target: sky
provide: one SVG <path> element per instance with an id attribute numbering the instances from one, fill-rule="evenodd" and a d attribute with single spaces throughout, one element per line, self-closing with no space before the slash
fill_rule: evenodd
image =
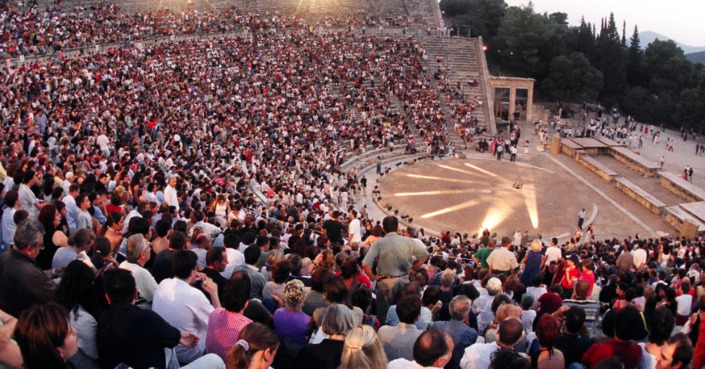
<path id="1" fill-rule="evenodd" d="M 705 13 L 705 1 L 701 0 L 572 0 L 533 0 L 535 12 L 542 13 L 564 12 L 568 14 L 569 25 L 578 25 L 583 15 L 586 21 L 595 24 L 598 32 L 602 18 L 609 18 L 610 11 L 614 13 L 618 28 L 621 32 L 623 21 L 627 23 L 627 39 L 633 33 L 634 25 L 638 26 L 639 32 L 650 31 L 658 33 L 689 46 L 705 46 L 705 21 L 702 17 Z M 505 0 L 509 6 L 518 6 L 528 4 L 529 0 Z"/>

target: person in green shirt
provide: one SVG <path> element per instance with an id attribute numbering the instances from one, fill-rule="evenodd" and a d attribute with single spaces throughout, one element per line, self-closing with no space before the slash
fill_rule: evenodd
<path id="1" fill-rule="evenodd" d="M 489 242 L 488 247 L 482 248 L 475 253 L 472 257 L 475 263 L 480 265 L 484 269 L 488 269 L 489 267 L 487 263 L 487 259 L 492 252 L 495 248 L 496 244 L 496 239 L 490 239 Z"/>

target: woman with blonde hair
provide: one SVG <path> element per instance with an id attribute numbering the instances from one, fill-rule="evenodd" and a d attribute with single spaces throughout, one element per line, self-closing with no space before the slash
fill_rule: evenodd
<path id="1" fill-rule="evenodd" d="M 387 359 L 380 340 L 377 334 L 370 325 L 360 325 L 349 331 L 344 342 L 341 364 L 337 369 L 387 369 Z"/>
<path id="2" fill-rule="evenodd" d="M 233 348 L 228 352 L 226 363 L 228 369 L 265 369 L 269 368 L 273 361 L 279 347 L 279 341 L 276 335 L 271 329 L 260 323 L 254 322 L 245 326 L 240 333 L 239 338 L 235 343 Z"/>
<path id="3" fill-rule="evenodd" d="M 491 343 L 497 341 L 499 337 L 499 325 L 505 320 L 511 318 L 516 318 L 520 320 L 522 315 L 522 310 L 520 306 L 509 303 L 510 304 L 506 304 L 506 303 L 499 306 L 496 311 L 495 318 L 495 323 L 492 328 L 487 331 L 484 337 L 486 343 Z M 525 343 L 523 336 L 522 339 L 515 345 L 524 345 Z"/>
<path id="4" fill-rule="evenodd" d="M 522 262 L 524 266 L 524 270 L 520 278 L 520 282 L 526 286 L 531 286 L 533 277 L 540 273 L 541 269 L 545 263 L 546 257 L 542 252 L 543 245 L 541 241 L 536 239 L 531 242 L 530 250 L 527 253 Z"/>

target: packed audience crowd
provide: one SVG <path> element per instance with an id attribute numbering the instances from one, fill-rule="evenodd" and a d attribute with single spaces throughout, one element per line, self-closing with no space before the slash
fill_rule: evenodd
<path id="1" fill-rule="evenodd" d="M 426 237 L 422 229 L 400 229 L 397 218 L 370 219 L 359 199 L 367 184 L 356 170 L 341 172 L 340 165 L 354 152 L 423 140 L 429 153 L 443 153 L 449 143 L 439 95 L 423 63 L 424 50 L 409 40 L 351 33 L 320 33 L 299 18 L 282 18 L 276 23 L 248 14 L 243 34 L 206 40 L 165 42 L 154 46 L 117 48 L 74 59 L 44 61 L 2 69 L 0 176 L 3 202 L 0 223 L 0 365 L 12 368 L 413 368 L 681 368 L 705 365 L 705 340 L 698 340 L 705 308 L 702 240 L 638 238 L 596 240 L 590 232 L 567 243 L 530 239 L 527 232 L 497 239 L 487 231 L 477 238 L 448 232 L 441 238 Z M 455 105 L 452 115 L 467 124 L 473 105 Z M 129 22 L 113 8 L 94 8 L 112 22 Z M 17 24 L 17 13 L 4 18 L 3 24 Z M 99 27 L 85 31 L 103 42 Z M 22 27 L 46 27 L 22 21 Z"/>
<path id="2" fill-rule="evenodd" d="M 84 6 L 62 7 L 60 3 L 51 8 L 40 9 L 36 1 L 31 1 L 25 6 L 15 7 L 9 1 L 0 12 L 0 57 L 41 56 L 68 49 L 88 47 L 107 44 L 131 42 L 168 36 L 189 35 L 201 35 L 211 33 L 227 33 L 246 28 L 258 29 L 275 27 L 280 29 L 297 24 L 297 18 L 285 17 L 275 13 L 264 18 L 241 11 L 233 5 L 226 9 L 205 11 L 196 9 L 173 10 L 165 9 L 132 13 L 120 9 L 117 4 L 97 3 Z M 407 27 L 417 21 L 400 16 L 391 16 L 378 18 L 370 16 L 344 17 L 327 14 L 317 14 L 310 26 L 320 31 L 333 27 L 360 31 L 367 34 L 367 26 L 372 30 L 377 26 L 398 27 Z"/>

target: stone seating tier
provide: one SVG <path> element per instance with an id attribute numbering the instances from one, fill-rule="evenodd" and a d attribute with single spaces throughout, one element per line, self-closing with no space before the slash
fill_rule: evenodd
<path id="1" fill-rule="evenodd" d="M 652 212 L 656 214 L 662 215 L 663 210 L 666 206 L 666 204 L 632 182 L 627 179 L 622 177 L 615 178 L 616 187 L 634 199 Z"/>
<path id="2" fill-rule="evenodd" d="M 684 223 L 687 221 L 694 224 L 698 229 L 698 233 L 705 232 L 705 211 L 705 203 L 700 202 L 698 203 L 681 204 L 664 208 L 665 216 L 666 221 L 681 232 L 683 231 Z M 701 208 L 701 212 L 697 214 L 693 214 L 689 209 L 694 210 L 688 205 L 697 205 Z"/>
<path id="3" fill-rule="evenodd" d="M 582 164 L 602 178 L 608 182 L 612 182 L 618 174 L 613 170 L 591 157 L 585 154 L 577 155 L 576 160 Z"/>
<path id="4" fill-rule="evenodd" d="M 639 155 L 624 147 L 612 147 L 608 154 L 617 160 L 623 163 L 630 168 L 647 177 L 652 176 L 660 169 L 659 165 Z"/>
<path id="5" fill-rule="evenodd" d="M 657 172 L 661 178 L 661 186 L 687 201 L 694 202 L 705 201 L 705 191 L 692 183 L 673 173 L 663 171 Z"/>

